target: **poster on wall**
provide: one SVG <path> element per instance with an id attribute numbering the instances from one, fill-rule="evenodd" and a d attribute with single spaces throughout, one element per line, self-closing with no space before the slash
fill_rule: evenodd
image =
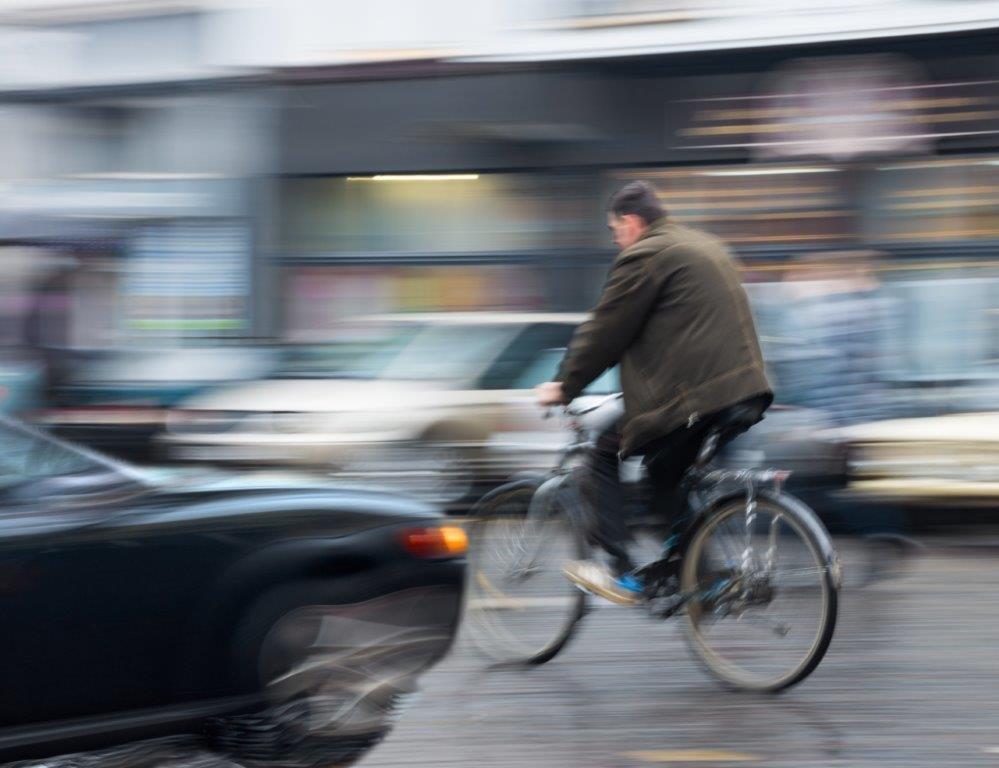
<path id="1" fill-rule="evenodd" d="M 533 270 L 505 265 L 471 267 L 463 266 L 350 267 L 340 266 L 301 267 L 292 269 L 286 278 L 285 301 L 285 335 L 288 340 L 302 342 L 331 340 L 346 326 L 358 320 L 375 315 L 396 313 L 501 310 L 510 311 L 540 309 L 544 303 L 542 287 L 538 276 Z"/>
<path id="2" fill-rule="evenodd" d="M 126 337 L 185 337 L 232 335 L 246 328 L 248 310 L 250 251 L 249 233 L 242 222 L 174 222 L 143 227 L 132 241 L 122 282 L 123 304 L 122 326 Z"/>

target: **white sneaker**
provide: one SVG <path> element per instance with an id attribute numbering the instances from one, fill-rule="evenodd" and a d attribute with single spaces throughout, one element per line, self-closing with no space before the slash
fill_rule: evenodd
<path id="1" fill-rule="evenodd" d="M 620 585 L 609 568 L 594 561 L 571 561 L 564 566 L 563 572 L 569 580 L 582 589 L 616 604 L 632 606 L 642 602 L 642 594 L 626 588 Z"/>

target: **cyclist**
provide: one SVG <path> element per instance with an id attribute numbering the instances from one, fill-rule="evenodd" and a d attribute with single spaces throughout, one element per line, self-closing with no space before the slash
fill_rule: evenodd
<path id="1" fill-rule="evenodd" d="M 577 329 L 554 381 L 537 386 L 537 402 L 544 406 L 568 404 L 609 367 L 619 364 L 626 413 L 620 423 L 600 433 L 590 475 L 590 488 L 596 521 L 593 539 L 610 555 L 610 568 L 594 562 L 573 562 L 566 567 L 567 577 L 590 591 L 621 604 L 634 604 L 643 598 L 643 582 L 628 551 L 630 537 L 623 515 L 623 495 L 619 475 L 619 460 L 640 453 L 652 483 L 656 513 L 675 523 L 683 501 L 677 485 L 693 462 L 707 431 L 735 407 L 751 414 L 749 422 L 760 420 L 773 399 L 748 299 L 732 256 L 721 241 L 703 232 L 680 225 L 667 216 L 653 187 L 644 182 L 631 182 L 613 196 L 608 207 L 608 224 L 620 253 L 613 262 L 600 299 L 589 320 Z"/>

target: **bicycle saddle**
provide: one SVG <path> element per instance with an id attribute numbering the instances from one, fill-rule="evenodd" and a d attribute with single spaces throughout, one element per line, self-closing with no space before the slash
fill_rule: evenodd
<path id="1" fill-rule="evenodd" d="M 712 418 L 713 423 L 704 440 L 698 453 L 696 465 L 700 467 L 706 466 L 715 456 L 721 447 L 756 424 L 764 418 L 764 413 L 770 402 L 769 398 L 761 396 L 725 409 Z"/>

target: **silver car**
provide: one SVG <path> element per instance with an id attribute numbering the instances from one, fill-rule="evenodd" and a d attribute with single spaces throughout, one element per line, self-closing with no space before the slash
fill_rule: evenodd
<path id="1" fill-rule="evenodd" d="M 296 466 L 336 473 L 339 478 L 393 482 L 445 506 L 459 505 L 488 484 L 503 480 L 512 472 L 546 460 L 561 438 L 558 423 L 544 420 L 529 390 L 552 376 L 563 349 L 584 315 L 543 313 L 448 313 L 408 315 L 380 318 L 382 324 L 393 329 L 390 342 L 380 344 L 376 353 L 339 366 L 304 365 L 300 356 L 282 373 L 267 379 L 223 387 L 181 403 L 158 440 L 169 458 L 182 461 Z M 312 363 L 324 356 L 313 350 Z"/>

